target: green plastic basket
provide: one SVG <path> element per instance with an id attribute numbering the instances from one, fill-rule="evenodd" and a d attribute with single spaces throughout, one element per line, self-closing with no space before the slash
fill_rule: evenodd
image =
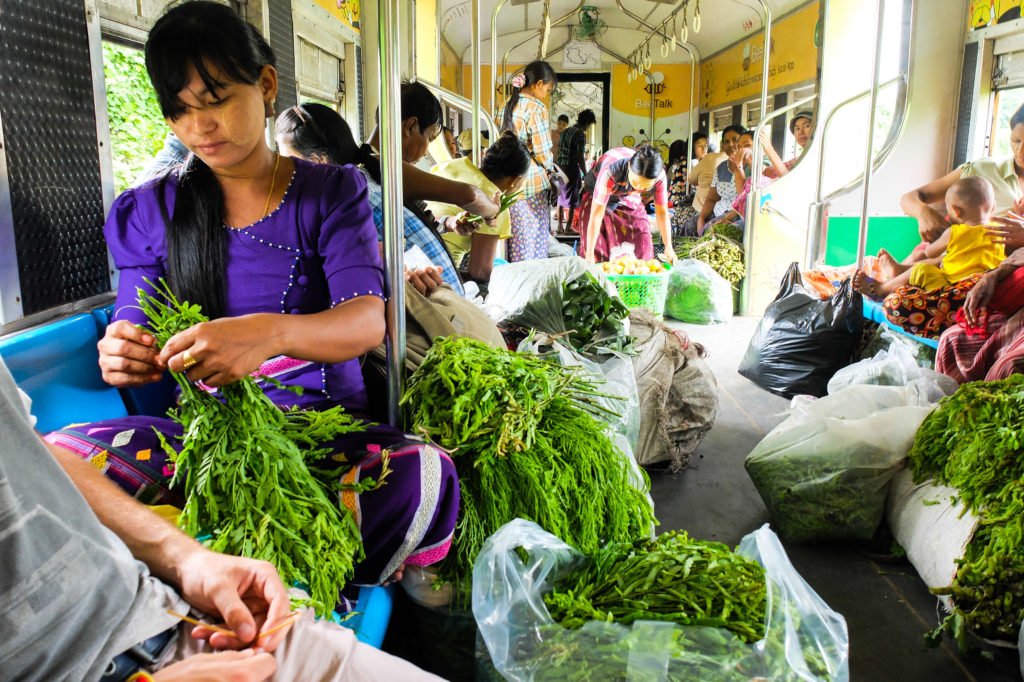
<path id="1" fill-rule="evenodd" d="M 647 310 L 662 320 L 667 295 L 669 272 L 669 266 L 665 265 L 666 271 L 659 273 L 632 275 L 607 274 L 606 277 L 615 284 L 620 298 L 629 309 L 642 308 Z"/>

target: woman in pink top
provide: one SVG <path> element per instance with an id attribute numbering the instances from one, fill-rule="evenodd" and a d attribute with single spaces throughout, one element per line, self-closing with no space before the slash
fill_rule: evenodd
<path id="1" fill-rule="evenodd" d="M 600 158 L 585 178 L 579 221 L 575 226 L 581 235 L 580 250 L 590 263 L 608 260 L 612 248 L 624 243 L 632 243 L 636 257 L 647 260 L 654 256 L 649 222 L 640 196 L 640 192 L 654 192 L 657 225 L 665 248 L 665 255 L 671 263 L 677 258 L 672 247 L 668 211 L 668 191 L 663 159 L 658 151 L 645 144 L 636 150 L 623 147 L 610 150 Z"/>

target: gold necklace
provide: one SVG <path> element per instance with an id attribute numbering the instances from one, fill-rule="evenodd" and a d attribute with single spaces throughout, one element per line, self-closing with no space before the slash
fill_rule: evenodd
<path id="1" fill-rule="evenodd" d="M 275 153 L 275 161 L 271 184 L 262 216 L 266 216 L 268 214 L 276 182 L 276 176 L 278 171 L 280 159 L 280 154 Z"/>

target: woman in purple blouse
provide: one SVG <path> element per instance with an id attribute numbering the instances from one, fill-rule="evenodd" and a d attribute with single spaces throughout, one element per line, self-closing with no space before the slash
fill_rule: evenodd
<path id="1" fill-rule="evenodd" d="M 383 274 L 365 181 L 355 167 L 319 165 L 278 155 L 266 146 L 264 132 L 278 88 L 273 54 L 263 38 L 230 9 L 213 2 L 188 2 L 168 12 L 153 28 L 146 46 L 146 65 L 169 127 L 192 153 L 183 165 L 116 198 L 104 230 L 120 276 L 114 317 L 98 347 L 104 380 L 122 389 L 158 382 L 168 369 L 215 388 L 256 372 L 303 389 L 301 395 L 265 384 L 265 392 L 277 405 L 319 409 L 339 404 L 356 415 L 366 415 L 369 407 L 358 358 L 381 343 L 385 331 Z M 357 583 L 380 583 L 400 573 L 406 563 L 425 565 L 439 561 L 447 553 L 457 516 L 458 486 L 452 461 L 440 450 L 414 442 L 395 428 L 379 426 L 329 445 L 361 463 L 360 476 L 379 476 L 381 449 L 390 449 L 392 473 L 384 487 L 343 502 L 353 507 L 364 538 L 367 559 L 357 567 Z M 47 438 L 91 460 L 131 494 L 148 503 L 181 502 L 178 492 L 165 487 L 170 471 L 153 429 L 177 439 L 182 431 L 170 420 L 162 416 L 125 418 L 77 426 L 52 433 Z M 177 296 L 200 305 L 211 320 L 179 333 L 158 351 L 138 305 L 136 287 L 152 290 L 145 281 L 165 278 Z"/>

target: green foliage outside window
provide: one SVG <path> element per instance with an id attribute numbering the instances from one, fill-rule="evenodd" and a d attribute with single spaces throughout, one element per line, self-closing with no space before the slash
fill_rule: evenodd
<path id="1" fill-rule="evenodd" d="M 168 130 L 146 72 L 143 51 L 104 40 L 103 46 L 105 78 L 116 193 L 128 188 L 161 149 Z"/>

